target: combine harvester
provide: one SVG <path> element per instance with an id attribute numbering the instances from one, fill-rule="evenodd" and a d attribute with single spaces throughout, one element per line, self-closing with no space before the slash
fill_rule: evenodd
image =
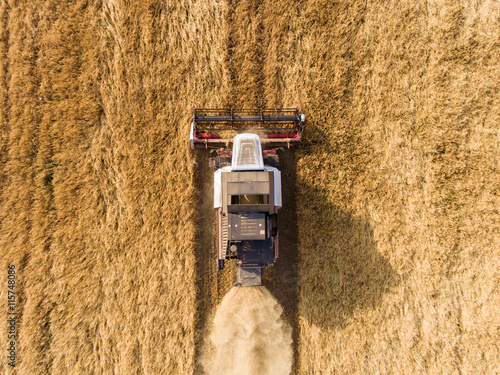
<path id="1" fill-rule="evenodd" d="M 278 148 L 287 148 L 301 141 L 305 117 L 297 108 L 287 109 L 195 109 L 190 134 L 191 148 L 211 148 L 214 156 L 210 158 L 209 165 L 216 169 L 214 175 L 214 206 L 217 211 L 217 224 L 218 270 L 224 269 L 225 260 L 236 259 L 237 267 L 237 278 L 235 286 L 262 286 L 262 268 L 273 265 L 278 256 L 278 210 L 282 206 L 281 187 L 281 174 L 279 170 Z"/>

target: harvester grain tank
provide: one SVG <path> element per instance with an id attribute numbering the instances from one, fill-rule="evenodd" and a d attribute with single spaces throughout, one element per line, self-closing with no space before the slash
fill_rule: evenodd
<path id="1" fill-rule="evenodd" d="M 277 149 L 288 148 L 301 140 L 305 116 L 300 114 L 298 109 L 280 108 L 282 109 L 195 109 L 191 126 L 190 139 L 192 148 L 211 148 L 216 156 L 210 158 L 209 165 L 214 168 L 214 205 L 217 217 L 217 265 L 219 270 L 223 269 L 226 262 L 235 259 L 237 270 L 236 286 L 262 286 L 262 268 L 273 265 L 279 254 L 278 211 L 282 207 L 281 178 Z"/>

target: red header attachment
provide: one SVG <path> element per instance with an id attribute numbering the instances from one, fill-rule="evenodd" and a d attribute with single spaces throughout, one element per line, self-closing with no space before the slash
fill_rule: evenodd
<path id="1" fill-rule="evenodd" d="M 305 114 L 300 114 L 298 108 L 252 109 L 234 109 L 195 109 L 191 126 L 190 138 L 191 148 L 224 148 L 229 149 L 236 134 L 247 133 L 259 134 L 262 146 L 269 148 L 283 146 L 289 147 L 301 141 L 305 118 Z"/>

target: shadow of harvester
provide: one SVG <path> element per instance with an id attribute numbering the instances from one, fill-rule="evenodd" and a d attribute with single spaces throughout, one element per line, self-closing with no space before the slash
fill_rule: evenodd
<path id="1" fill-rule="evenodd" d="M 367 218 L 353 216 L 325 199 L 325 195 L 319 188 L 310 186 L 301 186 L 302 200 L 297 215 L 302 226 L 299 231 L 300 235 L 300 279 L 299 283 L 300 293 L 299 314 L 318 327 L 330 329 L 339 329 L 344 327 L 347 321 L 357 309 L 375 309 L 381 302 L 382 297 L 400 282 L 400 278 L 388 262 L 378 251 L 373 236 L 373 230 Z"/>

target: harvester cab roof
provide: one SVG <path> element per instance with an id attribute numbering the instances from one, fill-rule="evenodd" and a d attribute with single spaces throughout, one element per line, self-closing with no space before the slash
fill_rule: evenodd
<path id="1" fill-rule="evenodd" d="M 245 134 L 247 133 L 235 136 L 233 144 L 231 168 L 232 171 L 262 170 L 264 170 L 264 164 L 262 154 L 262 149 L 259 136 L 255 134 Z"/>
<path id="2" fill-rule="evenodd" d="M 217 217 L 217 236 L 218 270 L 224 268 L 225 262 L 232 259 L 236 260 L 237 273 L 235 286 L 262 286 L 262 271 L 264 267 L 272 266 L 278 257 L 278 210 L 282 207 L 281 186 L 281 177 L 277 152 L 269 147 L 288 147 L 301 141 L 305 117 L 296 109 L 195 109 L 191 126 L 190 140 L 192 148 L 215 148 L 218 155 L 210 160 L 210 166 L 215 167 L 214 178 L 214 205 Z"/>

